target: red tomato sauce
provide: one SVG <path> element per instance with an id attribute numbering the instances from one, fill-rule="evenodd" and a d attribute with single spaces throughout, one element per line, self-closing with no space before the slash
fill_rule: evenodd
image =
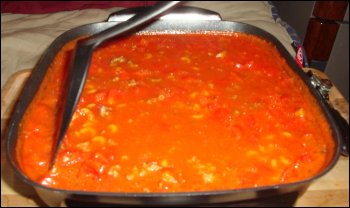
<path id="1" fill-rule="evenodd" d="M 24 173 L 34 181 L 50 187 L 74 190 L 117 192 L 178 192 L 235 189 L 295 182 L 313 177 L 327 165 L 335 149 L 330 128 L 316 101 L 300 78 L 296 76 L 273 45 L 254 36 L 237 33 L 209 33 L 205 34 L 139 34 L 106 44 L 94 52 L 86 83 L 81 98 L 61 147 L 54 167 L 49 169 L 59 102 L 71 52 L 76 42 L 70 42 L 58 53 L 50 67 L 39 90 L 26 112 L 21 124 L 17 149 L 18 160 Z"/>

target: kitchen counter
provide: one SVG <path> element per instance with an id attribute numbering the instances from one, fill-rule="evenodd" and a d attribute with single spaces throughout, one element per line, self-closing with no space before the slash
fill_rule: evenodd
<path id="1" fill-rule="evenodd" d="M 25 81 L 30 74 L 30 70 L 23 70 L 12 75 L 5 84 L 1 92 L 1 130 L 2 134 L 1 141 L 1 207 L 20 206 L 26 206 L 30 207 L 37 206 L 46 206 L 41 200 L 32 187 L 19 180 L 12 170 L 6 162 L 4 147 L 4 130 L 14 104 Z M 298 200 L 295 205 L 299 207 L 306 206 L 336 206 L 349 207 L 349 158 L 347 157 L 341 156 L 334 168 L 324 176 L 314 182 L 303 195 Z M 332 87 L 330 94 L 330 102 L 341 114 L 349 123 L 349 107 L 348 103 L 339 92 L 336 87 Z M 311 69 L 314 73 L 325 79 L 326 75 L 319 71 Z"/>

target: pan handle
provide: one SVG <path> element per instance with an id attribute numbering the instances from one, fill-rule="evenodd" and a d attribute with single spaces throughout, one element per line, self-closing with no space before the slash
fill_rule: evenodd
<path id="1" fill-rule="evenodd" d="M 311 84 L 316 90 L 322 98 L 328 109 L 330 113 L 330 114 L 334 120 L 335 124 L 339 129 L 341 136 L 342 140 L 340 146 L 341 144 L 341 154 L 348 157 L 349 155 L 349 124 L 335 108 L 333 108 L 329 102 L 329 94 L 330 90 L 333 86 L 333 85 L 330 80 L 326 79 L 322 79 L 319 77 L 313 74 L 313 73 L 310 69 L 306 74 L 310 79 Z"/>
<path id="2" fill-rule="evenodd" d="M 164 20 L 212 20 L 221 21 L 222 19 L 219 13 L 210 10 L 199 8 L 187 6 L 181 6 L 172 10 L 168 13 L 160 17 L 159 19 Z M 145 9 L 147 7 L 132 7 L 134 8 L 129 8 L 121 10 L 111 14 L 106 21 L 110 22 L 114 21 L 119 22 L 125 21 L 132 17 L 133 16 L 141 10 Z"/>
<path id="3" fill-rule="evenodd" d="M 337 110 L 328 105 L 329 109 L 330 112 L 335 121 L 335 122 L 339 129 L 341 134 L 341 138 L 344 139 L 340 142 L 342 142 L 341 147 L 341 154 L 348 157 L 349 155 L 349 125 L 347 122 L 341 115 Z"/>

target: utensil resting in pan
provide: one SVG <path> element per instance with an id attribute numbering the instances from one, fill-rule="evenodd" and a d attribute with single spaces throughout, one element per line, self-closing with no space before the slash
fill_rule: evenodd
<path id="1" fill-rule="evenodd" d="M 67 80 L 66 80 L 64 97 L 62 105 L 62 111 L 59 116 L 58 127 L 56 134 L 56 142 L 53 146 L 53 152 L 50 164 L 51 168 L 55 161 L 58 151 L 77 105 L 84 86 L 90 64 L 91 57 L 94 49 L 96 48 L 104 42 L 112 38 L 116 38 L 116 36 L 125 35 L 129 32 L 135 31 L 139 27 L 150 22 L 155 18 L 177 5 L 181 1 L 162 1 L 164 2 L 159 2 L 152 7 L 150 7 L 138 13 L 127 21 L 119 24 L 85 39 L 78 41 L 78 42 L 73 53 Z"/>

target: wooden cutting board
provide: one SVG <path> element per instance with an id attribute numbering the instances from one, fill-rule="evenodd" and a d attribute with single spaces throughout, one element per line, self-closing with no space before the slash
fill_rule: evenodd
<path id="1" fill-rule="evenodd" d="M 30 70 L 23 70 L 12 75 L 3 88 L 1 92 L 1 130 L 2 134 L 1 141 L 1 206 L 45 206 L 36 193 L 33 188 L 23 182 L 14 175 L 13 171 L 5 161 L 4 140 L 4 129 L 9 118 L 15 102 L 16 102 L 25 82 L 29 76 L 31 72 Z M 299 207 L 310 206 L 318 207 L 316 206 L 349 207 L 349 158 L 341 156 L 334 168 L 324 176 L 314 182 L 308 189 L 304 195 L 299 198 L 295 205 Z M 342 115 L 349 123 L 349 106 L 347 102 L 335 87 L 332 87 L 330 94 L 330 100 L 332 104 Z M 310 69 L 316 74 L 323 78 L 327 78 L 325 74 L 317 70 Z"/>

